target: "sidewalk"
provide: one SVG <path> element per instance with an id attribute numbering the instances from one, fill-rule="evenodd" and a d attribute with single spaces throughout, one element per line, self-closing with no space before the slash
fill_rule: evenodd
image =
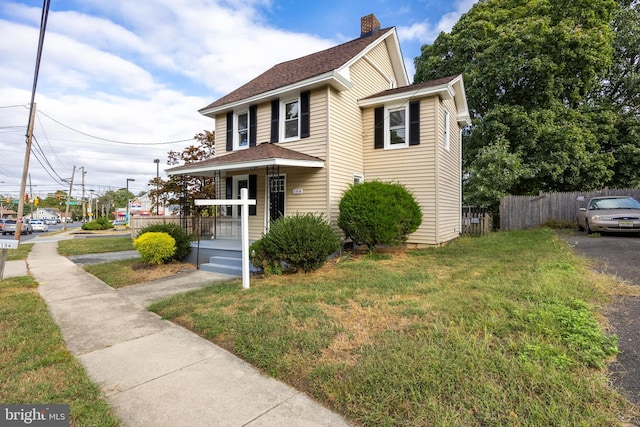
<path id="1" fill-rule="evenodd" d="M 39 290 L 53 317 L 61 329 L 68 348 L 82 363 L 92 380 L 97 383 L 116 414 L 126 426 L 158 426 L 349 426 L 342 418 L 293 388 L 261 374 L 250 365 L 206 340 L 147 311 L 142 307 L 160 295 L 146 296 L 144 287 L 121 292 L 113 289 L 57 253 L 57 241 L 35 244 L 27 260 L 30 272 L 40 285 Z"/>

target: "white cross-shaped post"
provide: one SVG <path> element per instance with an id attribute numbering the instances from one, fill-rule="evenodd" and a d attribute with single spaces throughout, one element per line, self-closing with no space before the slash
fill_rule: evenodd
<path id="1" fill-rule="evenodd" d="M 249 253 L 249 238 L 248 215 L 248 206 L 257 204 L 255 199 L 248 199 L 248 189 L 242 188 L 240 191 L 240 199 L 222 200 L 200 199 L 195 200 L 194 203 L 197 206 L 237 205 L 242 207 L 241 224 L 242 261 L 242 285 L 243 289 L 248 289 L 250 286 Z"/>

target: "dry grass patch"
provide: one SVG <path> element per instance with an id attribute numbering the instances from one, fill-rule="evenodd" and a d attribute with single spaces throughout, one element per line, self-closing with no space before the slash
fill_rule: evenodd
<path id="1" fill-rule="evenodd" d="M 186 263 L 172 263 L 157 265 L 153 265 L 142 262 L 140 258 L 135 258 L 105 263 L 85 266 L 84 269 L 110 286 L 117 289 L 123 287 L 130 286 L 168 277 L 178 274 L 190 271 L 194 271 L 196 268 L 194 264 Z"/>

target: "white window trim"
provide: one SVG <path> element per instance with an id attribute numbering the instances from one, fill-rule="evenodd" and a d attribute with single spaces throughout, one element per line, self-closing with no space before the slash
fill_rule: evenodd
<path id="1" fill-rule="evenodd" d="M 287 142 L 300 140 L 301 122 L 301 101 L 300 96 L 285 99 L 280 102 L 280 115 L 279 124 L 280 142 Z M 298 133 L 296 136 L 287 138 L 285 137 L 286 127 L 286 103 L 297 102 L 298 104 Z"/>
<path id="2" fill-rule="evenodd" d="M 249 133 L 250 125 L 250 115 L 248 110 L 234 113 L 233 134 L 233 144 L 234 150 L 241 150 L 249 148 L 250 144 L 250 137 Z M 247 118 L 247 146 L 239 146 L 239 116 L 246 114 Z"/>
<path id="3" fill-rule="evenodd" d="M 239 184 L 238 186 L 239 181 L 247 180 L 247 186 L 249 186 L 249 177 L 248 173 L 243 175 L 234 175 L 232 185 L 232 197 L 238 198 L 240 197 Z M 239 218 L 238 211 L 238 206 L 234 205 L 232 207 L 232 218 Z"/>
<path id="4" fill-rule="evenodd" d="M 365 178 L 363 173 L 353 173 L 353 185 L 360 184 L 365 182 Z"/>
<path id="5" fill-rule="evenodd" d="M 403 103 L 401 104 L 395 104 L 385 105 L 384 116 L 384 150 L 395 149 L 401 149 L 409 147 L 409 103 Z M 393 111 L 400 110 L 404 108 L 405 114 L 405 142 L 402 144 L 391 144 L 390 137 L 390 113 Z"/>
<path id="6" fill-rule="evenodd" d="M 446 151 L 450 151 L 450 115 L 449 111 L 445 109 L 444 112 L 444 127 L 443 144 L 444 148 Z"/>

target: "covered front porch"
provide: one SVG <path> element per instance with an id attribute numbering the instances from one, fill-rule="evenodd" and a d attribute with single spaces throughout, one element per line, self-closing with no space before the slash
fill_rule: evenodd
<path id="1" fill-rule="evenodd" d="M 289 212 L 304 211 L 321 211 L 327 207 L 324 201 L 313 206 L 305 200 L 307 197 L 315 203 L 319 198 L 310 192 L 303 195 L 302 187 L 304 183 L 322 195 L 326 194 L 324 172 L 324 160 L 282 147 L 276 144 L 264 143 L 253 147 L 236 151 L 208 160 L 178 167 L 167 170 L 168 175 L 197 176 L 213 177 L 215 184 L 215 200 L 235 200 L 240 198 L 241 189 L 248 189 L 249 199 L 256 200 L 256 205 L 245 208 L 236 204 L 213 206 L 195 215 L 180 217 L 182 227 L 194 236 L 194 249 L 189 260 L 205 268 L 207 264 L 234 264 L 233 252 L 240 254 L 241 220 L 246 214 L 249 224 L 249 238 L 251 242 L 259 239 L 269 228 L 270 223 Z M 189 212 L 185 207 L 195 202 L 184 197 L 181 212 Z"/>

